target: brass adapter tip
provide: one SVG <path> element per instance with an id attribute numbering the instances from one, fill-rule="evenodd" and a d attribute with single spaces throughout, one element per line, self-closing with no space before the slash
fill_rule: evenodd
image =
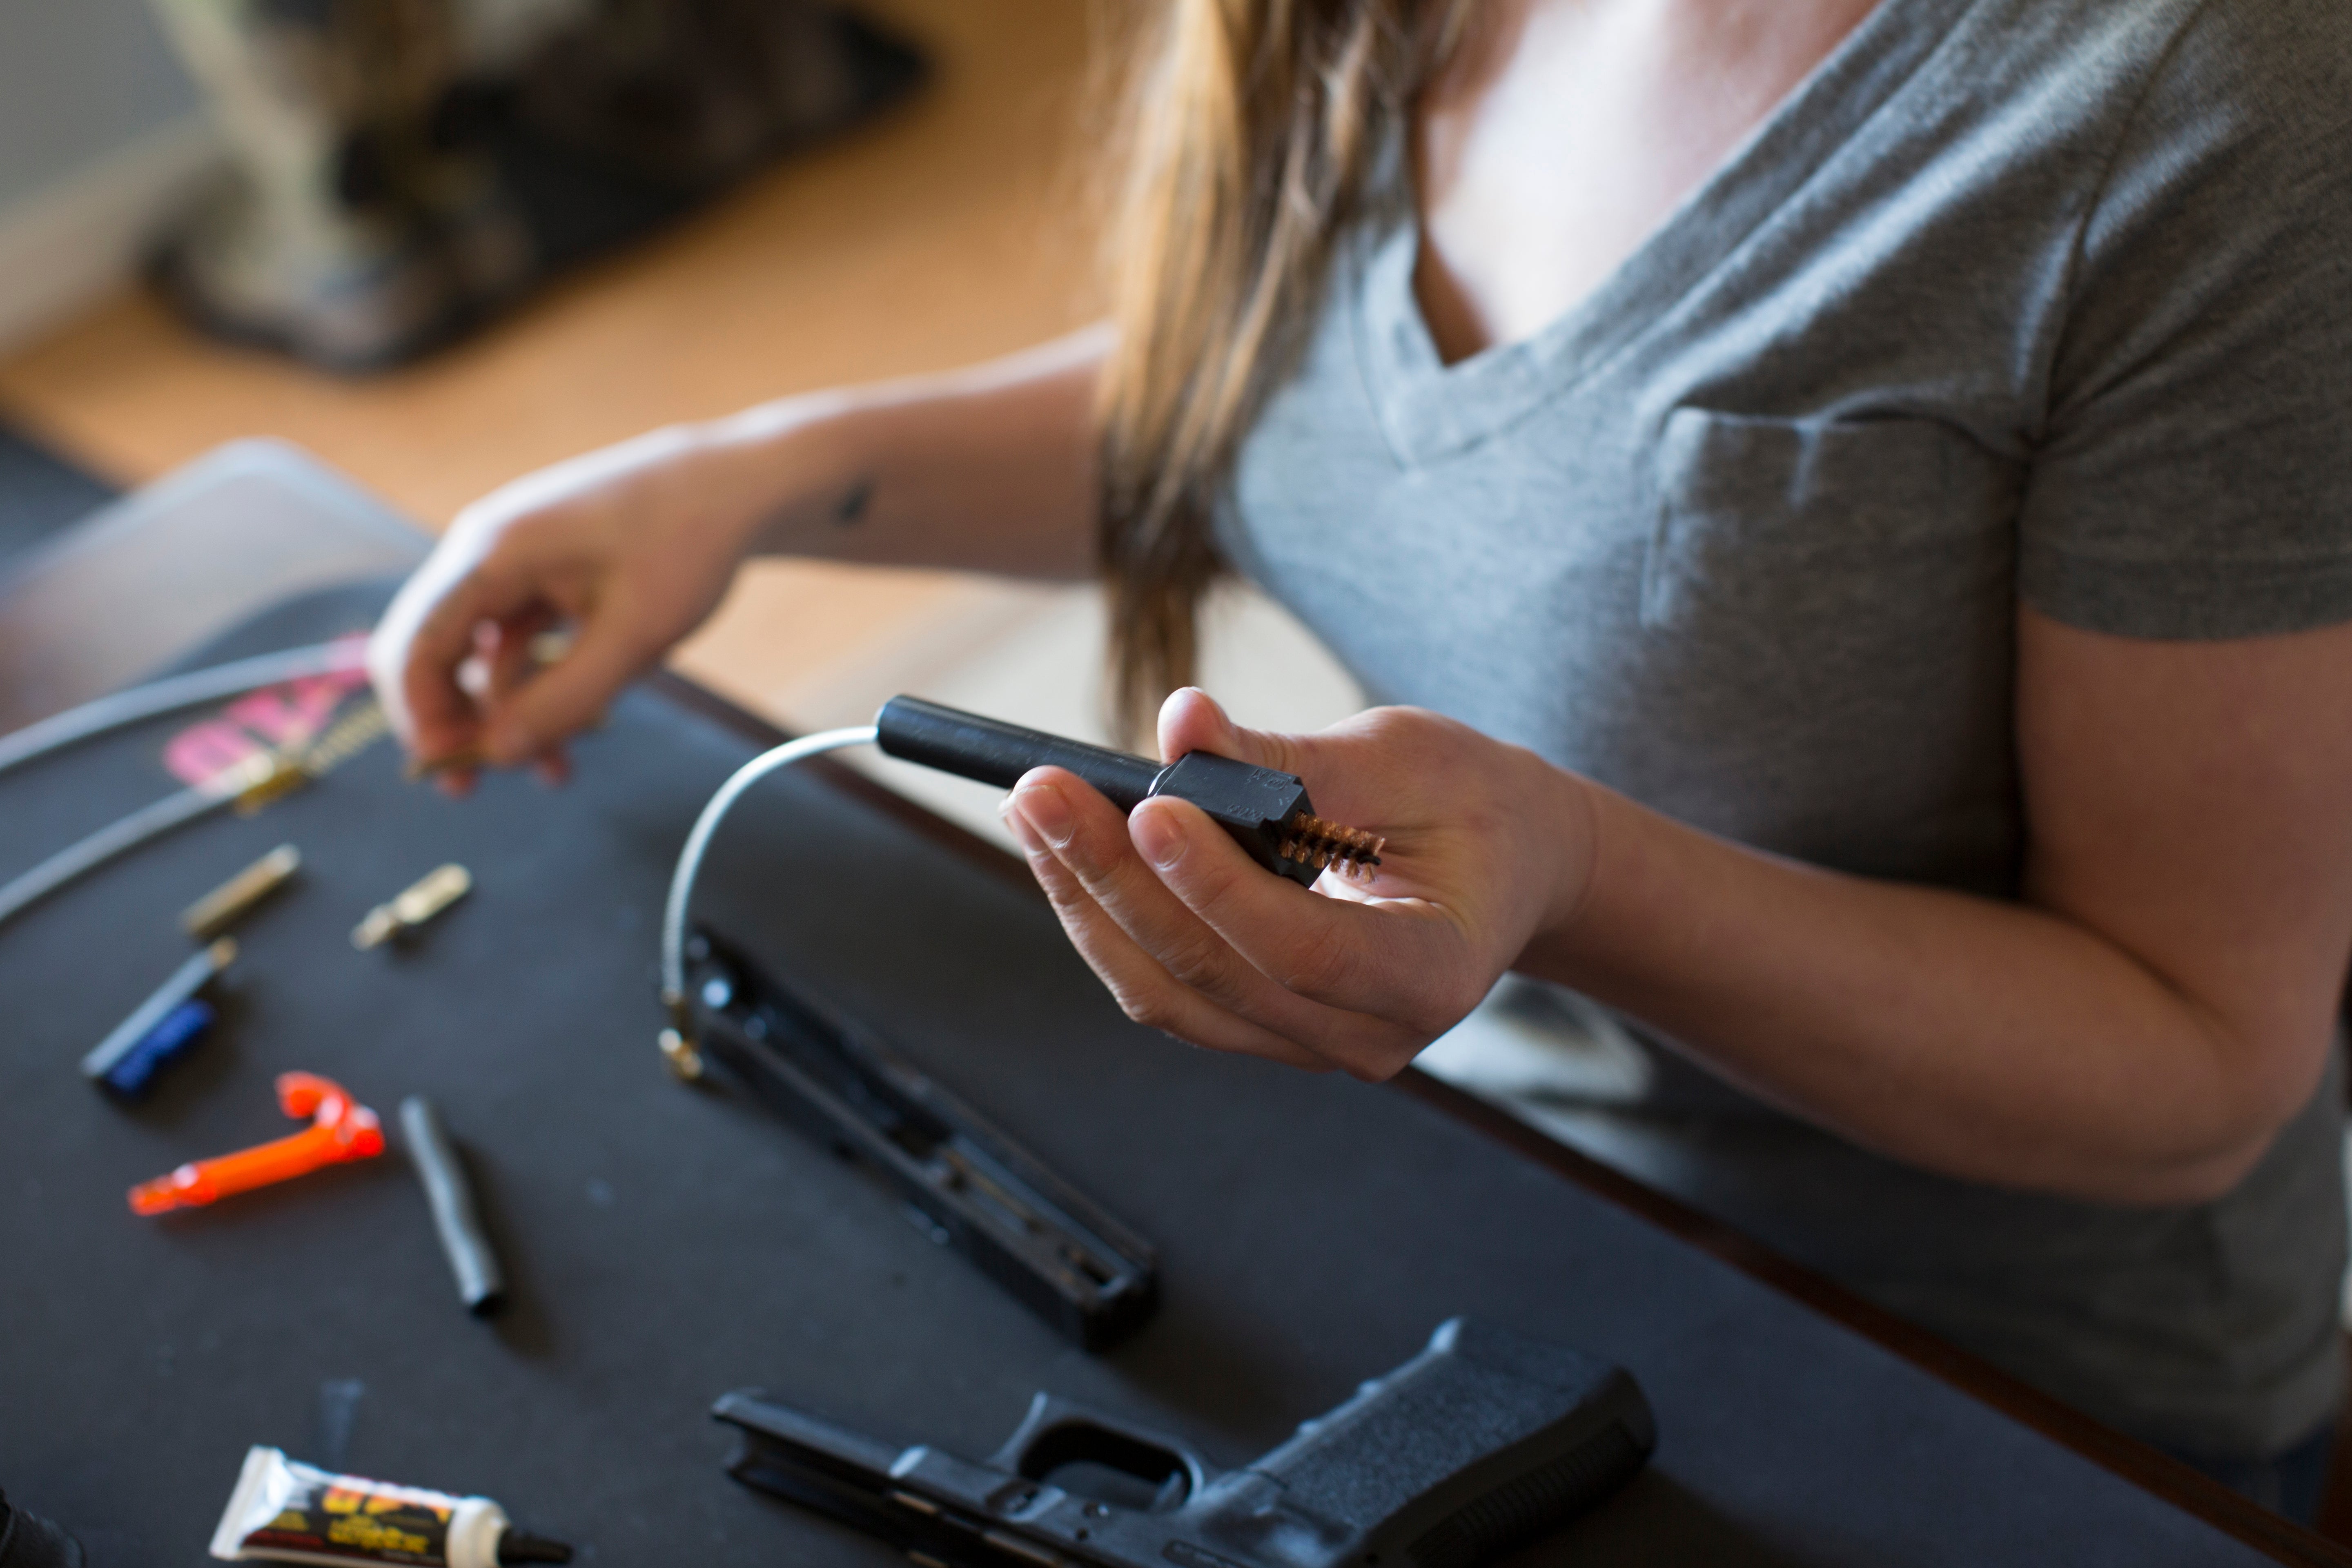
<path id="1" fill-rule="evenodd" d="M 669 1070 L 682 1081 L 694 1084 L 703 1077 L 704 1066 L 700 1054 L 692 1041 L 677 1028 L 664 1028 L 657 1037 L 657 1046 Z"/>

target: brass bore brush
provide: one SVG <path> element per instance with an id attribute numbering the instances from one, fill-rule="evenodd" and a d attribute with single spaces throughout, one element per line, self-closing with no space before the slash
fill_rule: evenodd
<path id="1" fill-rule="evenodd" d="M 1007 789 L 1033 767 L 1061 766 L 1098 790 L 1123 812 L 1130 812 L 1146 798 L 1163 795 L 1190 801 L 1219 823 L 1260 865 L 1309 887 L 1326 868 L 1349 879 L 1371 878 L 1386 839 L 1316 816 L 1303 781 L 1293 775 L 1198 751 L 1166 764 L 978 716 L 908 696 L 898 696 L 883 706 L 876 721 L 877 743 L 884 753 Z"/>

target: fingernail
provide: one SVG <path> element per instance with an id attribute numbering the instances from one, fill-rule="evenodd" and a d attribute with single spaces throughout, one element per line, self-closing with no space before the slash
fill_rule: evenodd
<path id="1" fill-rule="evenodd" d="M 1188 846 L 1184 834 L 1178 825 L 1169 820 L 1171 814 L 1164 810 L 1139 812 L 1131 820 L 1131 835 L 1139 849 L 1151 865 L 1161 870 L 1171 868 L 1182 858 Z"/>
<path id="2" fill-rule="evenodd" d="M 1046 853 L 1045 845 L 1009 795 L 999 806 L 998 814 L 1007 829 L 1025 852 L 1032 854 Z"/>
<path id="3" fill-rule="evenodd" d="M 1074 831 L 1074 819 L 1068 803 L 1060 791 L 1049 784 L 1036 784 L 1018 791 L 1011 799 L 1014 807 L 1037 833 L 1055 847 L 1068 844 Z"/>

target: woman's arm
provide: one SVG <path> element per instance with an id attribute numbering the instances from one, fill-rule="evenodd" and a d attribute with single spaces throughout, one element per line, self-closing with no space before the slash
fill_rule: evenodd
<path id="1" fill-rule="evenodd" d="M 787 398 L 708 424 L 667 427 L 526 476 L 467 508 L 386 612 L 369 651 L 377 688 L 410 750 L 426 760 L 477 748 L 496 764 L 548 756 L 715 608 L 740 559 L 752 552 L 1057 577 L 1083 576 L 1091 563 L 1097 499 L 1091 400 L 1108 335 L 1097 328 L 1010 358 L 954 374 Z M 560 664 L 532 674 L 523 655 L 531 635 L 558 621 L 573 622 L 578 635 Z M 487 681 L 461 683 L 461 669 L 478 658 Z"/>
<path id="2" fill-rule="evenodd" d="M 755 496 L 750 552 L 1071 580 L 1092 575 L 1098 501 L 1093 396 L 1110 334 L 1099 325 L 1023 353 L 950 374 L 814 394 L 761 405 L 708 426 L 700 439 L 742 464 Z"/>
<path id="3" fill-rule="evenodd" d="M 2313 1091 L 2324 1064 L 2352 938 L 2352 627 L 2224 643 L 2158 643 L 2079 632 L 2021 612 L 2018 734 L 2032 846 L 2020 904 L 1826 873 L 1697 832 L 1431 714 L 1381 710 L 1313 738 L 1239 732 L 1199 694 L 1180 694 L 1162 716 L 1162 750 L 1220 749 L 1307 776 L 1323 813 L 1391 835 L 1395 847 L 1369 892 L 1319 899 L 1260 871 L 1199 812 L 1175 801 L 1150 801 L 1129 820 L 1051 769 L 1022 781 L 1007 814 L 1071 933 L 1132 1015 L 1200 1042 L 1381 1078 L 1399 1069 L 1509 965 L 1566 983 L 1653 1024 L 1758 1094 L 1891 1156 L 1969 1179 L 2125 1204 L 2199 1201 L 2233 1186 Z"/>
<path id="4" fill-rule="evenodd" d="M 1612 797 L 1601 797 L 1596 862 L 1579 910 L 1528 952 L 1530 970 L 1588 990 L 1690 1042 L 1722 1070 L 1782 1104 L 1885 1152 L 1963 1177 L 2129 1203 L 2210 1198 L 2235 1184 L 2312 1092 L 2324 1065 L 2352 942 L 2352 627 L 2220 644 L 2147 642 L 2079 632 L 2024 609 L 2019 630 L 2018 734 L 2029 839 L 2021 906 L 1823 873 L 1738 850 Z"/>

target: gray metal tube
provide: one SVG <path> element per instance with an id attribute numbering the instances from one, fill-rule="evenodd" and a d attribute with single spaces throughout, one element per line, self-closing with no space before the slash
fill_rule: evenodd
<path id="1" fill-rule="evenodd" d="M 410 1159 L 425 1191 L 441 1246 L 450 1265 L 460 1297 L 468 1310 L 481 1316 L 494 1310 L 503 1299 L 505 1285 L 499 1262 L 481 1222 L 476 1200 L 459 1155 L 429 1100 L 412 1095 L 400 1102 L 399 1116 Z"/>

